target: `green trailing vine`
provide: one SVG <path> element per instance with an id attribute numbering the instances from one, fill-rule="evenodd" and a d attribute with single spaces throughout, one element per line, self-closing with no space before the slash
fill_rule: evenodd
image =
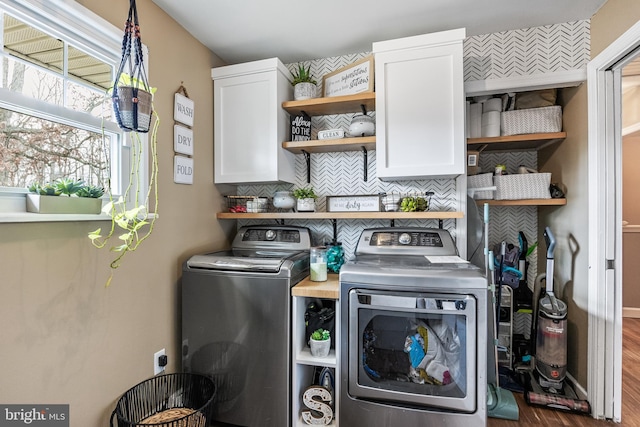
<path id="1" fill-rule="evenodd" d="M 111 227 L 107 235 L 102 235 L 102 228 L 89 232 L 88 236 L 94 246 L 99 249 L 109 246 L 109 250 L 117 254 L 110 264 L 111 272 L 105 286 L 109 286 L 113 277 L 114 270 L 120 266 L 123 259 L 127 254 L 134 251 L 150 236 L 153 231 L 157 215 L 149 213 L 148 205 L 152 200 L 156 214 L 158 210 L 158 193 L 157 182 L 158 170 L 157 147 L 157 134 L 160 121 L 156 113 L 156 118 L 150 133 L 149 144 L 151 163 L 151 168 L 145 201 L 140 200 L 141 196 L 140 191 L 135 191 L 134 184 L 141 173 L 143 148 L 143 143 L 138 132 L 130 132 L 132 156 L 132 164 L 129 183 L 123 195 L 114 200 L 110 185 L 107 186 L 109 201 L 103 208 L 101 212 L 111 217 Z M 132 207 L 128 209 L 126 203 L 132 191 L 134 191 L 134 202 Z M 110 243 L 117 236 L 118 242 Z"/>

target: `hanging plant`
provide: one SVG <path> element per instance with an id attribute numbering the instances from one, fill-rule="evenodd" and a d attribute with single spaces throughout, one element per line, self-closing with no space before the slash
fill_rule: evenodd
<path id="1" fill-rule="evenodd" d="M 114 270 L 119 267 L 125 255 L 136 250 L 152 233 L 158 210 L 158 198 L 157 177 L 158 171 L 157 148 L 157 133 L 160 119 L 154 114 L 152 101 L 155 88 L 151 88 L 148 83 L 144 66 L 140 28 L 135 0 L 130 0 L 128 19 L 125 23 L 121 62 L 110 91 L 114 111 L 119 127 L 129 134 L 132 155 L 129 184 L 123 194 L 115 200 L 111 191 L 111 185 L 106 185 L 109 202 L 103 207 L 102 212 L 111 217 L 111 227 L 107 234 L 103 236 L 101 227 L 87 235 L 96 248 L 107 247 L 118 255 L 110 263 L 111 273 L 105 285 L 110 285 Z M 134 184 L 139 182 L 144 171 L 142 165 L 144 146 L 139 133 L 149 133 L 149 143 L 150 169 L 147 191 L 144 200 Z M 149 221 L 149 202 L 153 202 L 155 213 Z M 102 149 L 109 150 L 105 143 Z M 109 243 L 116 238 L 117 242 Z M 126 200 L 131 202 L 128 206 Z"/>

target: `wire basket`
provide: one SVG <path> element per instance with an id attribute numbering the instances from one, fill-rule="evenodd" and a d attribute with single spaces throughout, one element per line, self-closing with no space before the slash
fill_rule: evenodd
<path id="1" fill-rule="evenodd" d="M 214 408 L 214 400 L 216 389 L 213 380 L 203 375 L 183 373 L 160 375 L 139 383 L 124 393 L 117 403 L 110 420 L 110 426 L 114 426 L 115 419 L 118 427 L 148 426 L 177 427 L 207 427 L 211 419 Z"/>
<path id="2" fill-rule="evenodd" d="M 255 196 L 225 196 L 227 199 L 227 207 L 229 212 L 236 213 L 263 213 L 273 211 L 272 198 Z"/>
<path id="3" fill-rule="evenodd" d="M 411 191 L 413 192 L 395 192 L 381 193 L 381 204 L 385 212 L 386 211 L 398 211 L 413 212 L 428 211 L 431 203 L 431 197 L 435 194 L 431 192 Z"/>

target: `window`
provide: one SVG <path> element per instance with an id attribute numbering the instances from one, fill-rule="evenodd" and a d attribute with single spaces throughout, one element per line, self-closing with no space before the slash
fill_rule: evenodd
<path id="1" fill-rule="evenodd" d="M 128 155 L 125 135 L 113 120 L 110 97 L 104 95 L 112 84 L 115 69 L 119 63 L 122 33 L 118 29 L 76 3 L 63 0 L 50 0 L 46 2 L 35 0 L 20 1 L 0 0 L 0 14 L 2 49 L 0 53 L 0 213 L 16 209 L 2 204 L 2 195 L 25 194 L 27 186 L 34 182 L 50 182 L 62 177 L 81 179 L 90 184 L 106 186 L 110 181 L 113 194 L 121 194 L 129 174 L 121 174 Z"/>

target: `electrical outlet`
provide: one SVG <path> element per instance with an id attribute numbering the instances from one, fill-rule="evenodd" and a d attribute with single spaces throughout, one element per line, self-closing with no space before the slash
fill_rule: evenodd
<path id="1" fill-rule="evenodd" d="M 165 370 L 165 366 L 161 364 L 160 358 L 163 356 L 166 356 L 166 352 L 164 348 L 153 354 L 155 355 L 154 356 L 153 362 L 154 370 L 154 375 L 157 375 L 161 373 Z"/>

